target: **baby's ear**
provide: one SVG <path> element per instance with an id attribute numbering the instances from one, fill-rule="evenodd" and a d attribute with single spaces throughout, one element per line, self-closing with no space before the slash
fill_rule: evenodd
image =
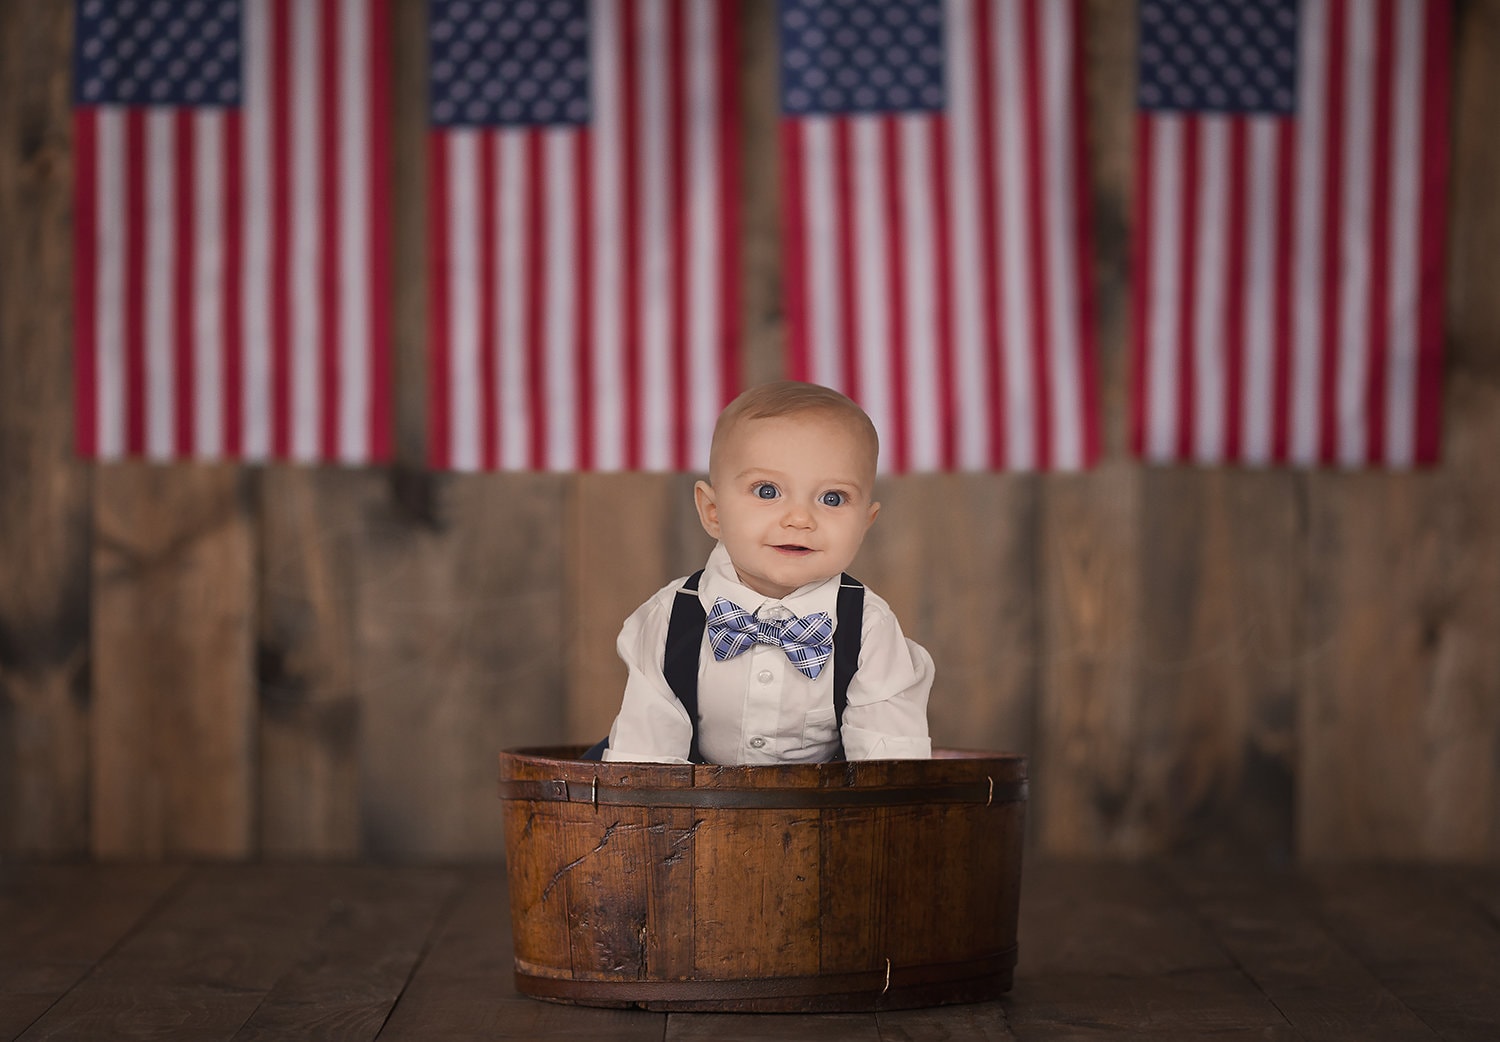
<path id="1" fill-rule="evenodd" d="M 700 480 L 695 483 L 694 490 L 695 503 L 701 524 L 709 536 L 716 540 L 721 539 L 717 507 L 712 486 L 706 481 Z"/>
<path id="2" fill-rule="evenodd" d="M 869 508 L 866 523 L 866 531 L 873 525 L 880 510 L 881 504 L 878 502 L 872 502 Z"/>

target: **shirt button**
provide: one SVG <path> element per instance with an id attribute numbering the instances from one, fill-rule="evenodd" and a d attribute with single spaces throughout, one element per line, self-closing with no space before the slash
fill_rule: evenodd
<path id="1" fill-rule="evenodd" d="M 752 748 L 760 749 L 764 747 L 766 743 L 766 739 L 763 737 L 757 736 L 750 739 L 749 744 Z"/>
<path id="2" fill-rule="evenodd" d="M 762 670 L 757 674 L 757 678 L 760 683 L 765 684 L 771 683 L 774 678 L 774 674 L 769 670 Z"/>

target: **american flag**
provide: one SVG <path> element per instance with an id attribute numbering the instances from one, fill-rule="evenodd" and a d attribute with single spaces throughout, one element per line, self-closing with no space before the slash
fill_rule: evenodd
<path id="1" fill-rule="evenodd" d="M 881 431 L 887 470 L 1075 469 L 1096 459 L 1098 440 L 1080 53 L 1080 4 L 1074 0 L 782 0 L 779 9 L 786 293 L 793 375 L 842 389 L 865 406 Z"/>
<path id="2" fill-rule="evenodd" d="M 435 467 L 458 469 L 616 470 L 703 467 L 716 414 L 738 386 L 736 3 L 694 0 L 433 0 L 430 6 L 431 461 Z"/>
<path id="3" fill-rule="evenodd" d="M 74 72 L 77 441 L 80 453 L 91 458 L 214 459 L 368 462 L 388 456 L 388 63 L 385 0 L 81 0 L 77 5 Z"/>
<path id="4" fill-rule="evenodd" d="M 1189 0 L 1142 0 L 1141 15 L 1134 279 L 1136 452 L 1152 461 L 1398 467 L 1433 462 L 1438 453 L 1449 108 L 1451 11 L 1448 0 L 1249 0 L 1236 4 Z"/>

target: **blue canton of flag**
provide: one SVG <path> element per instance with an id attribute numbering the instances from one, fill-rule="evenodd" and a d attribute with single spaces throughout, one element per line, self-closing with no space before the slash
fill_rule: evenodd
<path id="1" fill-rule="evenodd" d="M 1296 92 L 1297 0 L 1245 0 L 1236 4 L 1216 0 L 1143 0 L 1140 11 L 1138 103 L 1142 109 L 1287 114 L 1294 112 Z"/>
<path id="2" fill-rule="evenodd" d="M 590 117 L 589 19 L 586 0 L 522 0 L 518 3 L 466 0 L 432 0 L 431 21 L 430 100 L 432 124 L 440 126 L 529 126 L 586 124 Z"/>
<path id="3" fill-rule="evenodd" d="M 900 0 L 878 5 L 842 0 L 832 3 L 815 0 L 784 0 L 781 20 L 782 110 L 787 114 L 938 111 L 945 105 L 942 3 L 938 0 Z"/>
<path id="4" fill-rule="evenodd" d="M 122 104 L 126 105 L 237 106 L 241 95 L 241 13 L 239 0 L 194 0 L 188 4 L 156 0 L 87 0 L 79 6 L 75 38 L 74 99 L 80 105 Z"/>

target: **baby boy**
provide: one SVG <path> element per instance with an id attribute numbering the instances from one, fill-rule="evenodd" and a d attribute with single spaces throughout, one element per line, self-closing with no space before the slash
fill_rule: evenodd
<path id="1" fill-rule="evenodd" d="M 712 440 L 708 481 L 696 482 L 695 499 L 701 523 L 718 543 L 701 571 L 664 587 L 626 620 L 616 646 L 629 671 L 623 702 L 602 754 L 605 760 L 729 764 L 931 757 L 925 709 L 935 670 L 927 651 L 905 637 L 887 602 L 845 574 L 880 508 L 873 498 L 878 449 L 876 429 L 861 408 L 841 393 L 816 385 L 780 381 L 741 393 L 720 415 Z"/>

